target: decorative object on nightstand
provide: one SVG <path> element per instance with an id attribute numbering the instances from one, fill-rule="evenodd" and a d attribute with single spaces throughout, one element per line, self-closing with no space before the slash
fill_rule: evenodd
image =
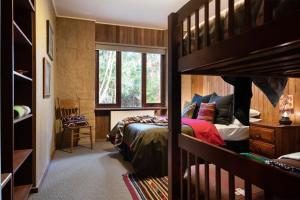
<path id="1" fill-rule="evenodd" d="M 279 121 L 280 124 L 284 125 L 288 125 L 292 124 L 292 122 L 289 117 L 293 112 L 293 95 L 282 95 L 279 101 L 279 108 L 281 115 L 281 119 Z"/>
<path id="2" fill-rule="evenodd" d="M 250 136 L 250 151 L 256 154 L 264 156 L 270 158 L 277 158 L 280 156 L 291 153 L 300 151 L 300 125 L 295 124 L 291 125 L 281 125 L 276 123 L 256 122 L 250 124 L 249 132 Z"/>

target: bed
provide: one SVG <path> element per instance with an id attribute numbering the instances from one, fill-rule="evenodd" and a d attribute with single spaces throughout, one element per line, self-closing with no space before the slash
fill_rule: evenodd
<path id="1" fill-rule="evenodd" d="M 235 8 L 235 0 L 228 0 L 228 22 L 226 31 L 223 31 L 221 12 L 221 0 L 216 0 L 213 9 L 215 13 L 214 17 L 209 17 L 209 6 L 211 1 L 205 0 L 191 0 L 176 12 L 170 14 L 168 20 L 168 117 L 169 121 L 168 148 L 168 199 L 199 199 L 199 188 L 196 181 L 195 188 L 191 182 L 191 173 L 190 166 L 194 163 L 196 167 L 205 162 L 201 166 L 204 172 L 204 199 L 210 199 L 210 180 L 212 176 L 209 169 L 212 164 L 216 167 L 213 171 L 215 182 L 214 195 L 216 199 L 221 199 L 221 190 L 225 186 L 221 184 L 221 175 L 224 170 L 228 172 L 228 199 L 235 199 L 235 177 L 239 177 L 244 180 L 245 199 L 252 199 L 253 191 L 251 186 L 256 185 L 263 190 L 265 199 L 300 199 L 299 189 L 300 181 L 299 176 L 245 157 L 239 154 L 180 133 L 181 131 L 180 105 L 181 99 L 181 74 L 202 75 L 212 75 L 246 77 L 300 77 L 299 65 L 300 61 L 300 26 L 295 26 L 300 18 L 300 1 L 294 0 L 284 0 L 278 1 L 264 0 L 261 5 L 262 20 L 260 24 L 253 23 L 257 16 L 252 16 L 254 11 L 251 5 L 257 0 L 244 0 L 243 23 L 239 25 L 234 17 L 241 14 Z M 186 183 L 183 176 L 186 169 L 189 169 Z M 199 18 L 202 8 L 204 13 L 201 21 Z M 197 181 L 200 176 L 197 169 L 195 176 Z M 209 26 L 214 23 L 214 32 Z M 196 195 L 192 196 L 193 188 Z M 274 6 L 274 1 L 279 3 Z"/>
<path id="2" fill-rule="evenodd" d="M 125 160 L 130 161 L 132 164 L 136 174 L 140 176 L 154 176 L 158 177 L 167 175 L 168 153 L 168 130 L 167 126 L 161 126 L 149 124 L 138 123 L 134 123 L 129 125 L 125 128 L 124 135 L 122 144 L 118 146 Z M 239 123 L 240 124 L 232 124 L 228 125 L 220 124 L 214 124 L 218 131 L 221 137 L 226 142 L 225 148 L 238 152 L 248 152 L 249 146 L 249 126 L 245 126 Z M 181 129 L 183 134 L 195 137 L 193 130 L 189 125 L 183 125 Z M 117 125 L 113 128 L 112 132 L 117 131 Z"/>

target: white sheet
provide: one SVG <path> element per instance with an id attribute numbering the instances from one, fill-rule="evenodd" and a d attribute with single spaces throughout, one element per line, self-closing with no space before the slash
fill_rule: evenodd
<path id="1" fill-rule="evenodd" d="M 227 125 L 219 124 L 215 124 L 216 128 L 217 128 L 219 133 L 223 140 L 228 141 L 239 141 L 249 139 L 249 126 L 238 125 L 234 124 Z"/>

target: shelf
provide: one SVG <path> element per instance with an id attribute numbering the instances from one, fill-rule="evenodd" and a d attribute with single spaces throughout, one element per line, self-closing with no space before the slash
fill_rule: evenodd
<path id="1" fill-rule="evenodd" d="M 16 186 L 14 188 L 14 200 L 27 200 L 31 189 L 32 187 L 31 183 L 30 185 L 26 185 Z"/>
<path id="2" fill-rule="evenodd" d="M 29 114 L 25 116 L 20 118 L 14 119 L 14 124 L 15 124 L 22 121 L 32 117 L 32 114 Z"/>
<path id="3" fill-rule="evenodd" d="M 12 176 L 11 173 L 5 173 L 1 174 L 1 188 L 4 188 L 6 184 L 10 181 Z"/>
<path id="4" fill-rule="evenodd" d="M 32 81 L 32 78 L 29 77 L 19 73 L 15 71 L 13 72 L 15 79 L 15 80 L 22 81 Z"/>
<path id="5" fill-rule="evenodd" d="M 32 149 L 26 149 L 22 150 L 15 150 L 13 156 L 13 173 L 17 173 L 16 172 L 19 168 L 29 156 L 32 152 Z"/>
<path id="6" fill-rule="evenodd" d="M 13 24 L 15 28 L 14 31 L 14 39 L 15 43 L 19 44 L 23 44 L 32 46 L 32 43 L 28 38 L 17 24 L 14 20 Z"/>

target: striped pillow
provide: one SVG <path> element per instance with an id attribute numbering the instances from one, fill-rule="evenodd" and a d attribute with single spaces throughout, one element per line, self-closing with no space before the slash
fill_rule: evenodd
<path id="1" fill-rule="evenodd" d="M 184 109 L 182 113 L 182 117 L 188 118 L 192 119 L 193 115 L 194 112 L 197 106 L 197 104 L 195 103 L 190 104 L 192 103 L 186 103 L 186 106 L 185 104 Z"/>
<path id="2" fill-rule="evenodd" d="M 197 118 L 199 120 L 205 120 L 209 122 L 214 123 L 216 107 L 216 103 L 214 102 L 212 103 L 201 103 Z"/>

